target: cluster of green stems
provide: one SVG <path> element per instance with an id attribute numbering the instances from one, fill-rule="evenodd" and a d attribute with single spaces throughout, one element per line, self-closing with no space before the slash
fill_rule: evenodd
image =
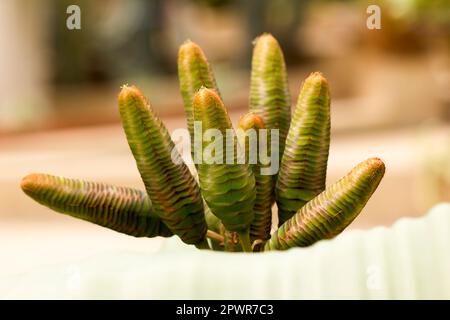
<path id="1" fill-rule="evenodd" d="M 220 142 L 221 147 L 208 155 L 224 161 L 203 161 L 190 168 L 183 161 L 168 131 L 149 102 L 137 87 L 124 85 L 118 95 L 118 104 L 124 132 L 145 188 L 141 190 L 44 174 L 30 174 L 23 179 L 21 185 L 24 192 L 38 202 L 54 210 L 136 237 L 169 237 L 176 235 L 184 242 L 198 248 L 232 252 L 256 252 L 308 246 L 320 240 L 334 237 L 347 227 L 361 211 L 379 184 L 384 174 L 384 164 L 379 158 L 370 158 L 360 163 L 338 181 L 326 186 L 326 176 L 330 139 L 330 94 L 328 82 L 321 73 L 315 72 L 308 76 L 301 86 L 296 104 L 292 109 L 285 62 L 279 43 L 271 34 L 263 34 L 256 39 L 253 54 L 250 87 L 249 110 L 239 121 L 240 132 L 253 130 L 264 135 L 267 151 L 279 159 L 279 171 L 273 174 L 262 174 L 269 164 L 261 161 L 249 161 L 250 140 L 248 135 L 235 135 Z M 222 99 L 210 65 L 202 49 L 192 41 L 187 41 L 179 48 L 178 63 L 180 87 L 191 140 L 191 153 L 208 148 L 210 141 L 203 140 L 200 146 L 194 146 L 194 123 L 201 122 L 202 134 L 212 129 L 225 135 L 234 129 Z M 225 161 L 226 148 L 244 148 L 245 160 L 239 161 L 235 152 L 232 161 Z M 278 138 L 275 142 L 270 134 L 270 130 L 278 130 Z"/>

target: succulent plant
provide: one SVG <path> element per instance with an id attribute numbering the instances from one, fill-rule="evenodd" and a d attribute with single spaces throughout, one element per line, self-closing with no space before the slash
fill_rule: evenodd
<path id="1" fill-rule="evenodd" d="M 235 132 L 219 93 L 212 70 L 202 49 L 190 40 L 180 46 L 178 62 L 179 78 L 191 141 L 191 152 L 196 167 L 191 169 L 184 163 L 164 125 L 140 90 L 134 86 L 123 85 L 119 95 L 119 111 L 126 137 L 145 187 L 145 191 L 99 183 L 41 174 L 31 174 L 22 179 L 21 187 L 26 194 L 41 204 L 59 212 L 137 237 L 177 236 L 184 242 L 198 248 L 232 252 L 240 251 L 253 252 L 285 249 L 308 246 L 322 239 L 332 238 L 344 230 L 361 211 L 381 181 L 385 170 L 384 164 L 379 158 L 371 158 L 359 164 L 339 181 L 327 187 L 325 183 L 330 139 L 330 94 L 327 80 L 320 72 L 314 72 L 303 83 L 291 121 L 290 101 L 286 68 L 282 51 L 276 39 L 271 34 L 264 34 L 256 39 L 253 53 L 249 112 L 240 119 L 239 127 Z M 271 164 L 260 159 L 262 153 L 279 162 L 280 170 L 269 174 L 265 171 Z M 272 220 L 272 205 L 277 202 L 279 227 L 271 236 Z M 259 154 L 253 162 L 255 153 Z"/>

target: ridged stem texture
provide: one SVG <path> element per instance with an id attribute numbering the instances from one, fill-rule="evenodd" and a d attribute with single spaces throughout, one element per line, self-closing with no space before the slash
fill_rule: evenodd
<path id="1" fill-rule="evenodd" d="M 246 160 L 250 167 L 255 177 L 256 197 L 255 203 L 253 209 L 255 215 L 250 227 L 250 236 L 252 242 L 258 239 L 262 240 L 266 240 L 270 238 L 270 233 L 272 221 L 272 211 L 271 209 L 274 198 L 273 188 L 274 184 L 274 180 L 272 176 L 267 174 L 262 174 L 262 169 L 270 167 L 270 163 L 262 163 L 261 158 L 263 153 L 265 157 L 270 155 L 270 133 L 265 127 L 263 119 L 255 113 L 249 112 L 241 118 L 239 123 L 240 133 L 240 142 L 244 149 Z M 261 142 L 259 138 L 265 135 L 265 139 Z M 259 149 L 264 145 L 266 146 L 266 150 Z"/>
<path id="2" fill-rule="evenodd" d="M 181 93 L 183 100 L 185 112 L 187 120 L 187 124 L 191 140 L 191 151 L 192 157 L 194 152 L 194 127 L 193 100 L 195 95 L 201 87 L 213 89 L 220 95 L 212 69 L 202 49 L 195 43 L 189 40 L 188 40 L 180 46 L 178 54 L 178 75 Z"/>
<path id="3" fill-rule="evenodd" d="M 128 142 L 147 192 L 153 204 L 154 211 L 170 229 L 173 233 L 177 235 L 187 244 L 193 244 L 201 248 L 205 247 L 207 229 L 200 190 L 194 178 L 176 150 L 167 130 L 148 102 L 136 87 L 123 86 L 119 98 L 119 109 L 123 126 Z"/>
<path id="4" fill-rule="evenodd" d="M 277 40 L 270 34 L 264 33 L 255 40 L 252 59 L 250 90 L 250 111 L 256 113 L 262 117 L 267 129 L 279 129 L 279 160 L 281 160 L 285 146 L 286 137 L 290 126 L 291 112 L 290 110 L 291 102 L 288 84 L 287 73 L 283 53 Z"/>
<path id="5" fill-rule="evenodd" d="M 198 166 L 198 172 L 201 191 L 204 198 L 212 213 L 220 219 L 227 230 L 242 233 L 249 232 L 249 228 L 254 216 L 253 209 L 255 198 L 255 180 L 252 172 L 248 165 L 237 163 L 237 139 L 227 112 L 219 96 L 213 89 L 201 88 L 194 98 L 194 119 L 202 124 L 202 136 L 206 131 L 215 130 L 221 137 L 214 137 L 209 142 L 208 139 L 202 139 L 201 152 L 201 162 Z M 234 151 L 231 163 L 227 163 L 226 152 L 227 148 Z M 219 138 L 223 141 L 215 141 Z"/>
<path id="6" fill-rule="evenodd" d="M 379 158 L 371 158 L 360 163 L 345 176 L 335 183 L 328 187 L 320 194 L 304 206 L 291 218 L 283 224 L 265 245 L 265 250 L 284 250 L 295 247 L 303 247 L 311 245 L 317 241 L 334 237 L 347 227 L 358 215 L 380 183 L 385 171 L 384 163 Z"/>
<path id="7" fill-rule="evenodd" d="M 32 174 L 23 178 L 21 188 L 26 194 L 39 203 L 56 211 L 129 235 L 137 237 L 153 237 L 157 236 L 168 237 L 174 235 L 170 230 L 153 211 L 151 202 L 146 193 L 136 189 L 100 183 L 43 174 Z"/>
<path id="8" fill-rule="evenodd" d="M 330 140 L 330 97 L 328 83 L 322 73 L 314 72 L 304 82 L 300 92 L 287 138 L 285 150 L 282 159 L 275 191 L 278 209 L 279 225 L 281 225 L 293 215 L 310 200 L 325 189 L 326 174 Z"/>

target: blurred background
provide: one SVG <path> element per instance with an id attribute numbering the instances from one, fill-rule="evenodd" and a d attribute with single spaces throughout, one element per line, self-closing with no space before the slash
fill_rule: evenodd
<path id="1" fill-rule="evenodd" d="M 211 63 L 226 105 L 234 122 L 248 109 L 248 101 L 252 40 L 263 32 L 270 32 L 278 39 L 285 53 L 292 99 L 294 104 L 302 81 L 312 71 L 322 71 L 330 82 L 332 98 L 332 141 L 330 153 L 328 184 L 346 173 L 357 163 L 369 157 L 378 156 L 386 162 L 387 173 L 378 190 L 351 228 L 368 228 L 380 225 L 389 225 L 401 217 L 422 215 L 436 203 L 450 200 L 450 3 L 445 0 L 352 1 L 238 0 L 105 0 L 101 1 L 73 0 L 1 0 L 0 6 L 0 117 L 0 261 L 10 261 L 4 268 L 14 273 L 30 269 L 30 261 L 47 263 L 61 259 L 82 257 L 99 251 L 116 249 L 153 250 L 160 240 L 135 239 L 55 213 L 29 200 L 19 189 L 20 178 L 31 172 L 43 172 L 138 187 L 142 184 L 120 125 L 116 99 L 121 84 L 137 84 L 146 94 L 170 130 L 186 126 L 176 73 L 177 48 L 186 38 L 195 41 L 203 48 Z M 68 30 L 66 8 L 74 3 L 81 8 L 81 30 Z M 376 3 L 381 9 L 381 29 L 369 30 L 366 25 L 367 7 Z"/>

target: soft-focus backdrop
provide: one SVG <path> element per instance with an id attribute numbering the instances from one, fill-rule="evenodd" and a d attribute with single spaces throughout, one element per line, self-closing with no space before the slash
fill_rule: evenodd
<path id="1" fill-rule="evenodd" d="M 387 173 L 378 190 L 351 228 L 367 228 L 377 225 L 390 225 L 401 216 L 420 216 L 437 202 L 450 200 L 450 4 L 445 0 L 362 1 L 228 0 L 105 0 L 101 1 L 73 0 L 1 0 L 0 5 L 0 188 L 0 262 L 6 273 L 27 271 L 36 262 L 45 263 L 88 256 L 100 251 L 122 248 L 147 251 L 158 245 L 158 240 L 134 239 L 53 212 L 31 201 L 18 189 L 21 177 L 32 172 L 43 172 L 139 187 L 143 187 L 119 122 L 116 98 L 121 83 L 136 84 L 144 91 L 170 130 L 186 126 L 176 73 L 177 48 L 184 40 L 191 39 L 202 46 L 212 65 L 227 107 L 234 122 L 247 111 L 252 40 L 262 32 L 270 32 L 278 39 L 285 53 L 292 98 L 294 104 L 302 81 L 311 72 L 321 70 L 329 80 L 332 94 L 332 139 L 329 162 L 329 183 L 348 172 L 357 162 L 376 155 L 386 161 Z M 366 25 L 367 7 L 376 3 L 381 9 L 381 30 L 369 30 Z M 81 31 L 66 28 L 67 6 L 77 4 L 81 10 Z"/>

